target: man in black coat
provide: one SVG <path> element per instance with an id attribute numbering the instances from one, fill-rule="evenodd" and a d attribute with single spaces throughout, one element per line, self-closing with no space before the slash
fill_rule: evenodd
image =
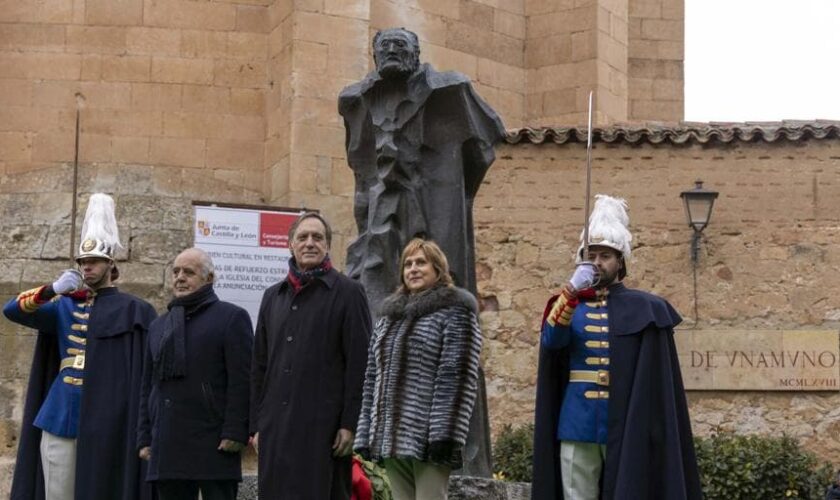
<path id="1" fill-rule="evenodd" d="M 616 499 L 663 500 L 701 500 L 701 491 L 687 407 L 673 336 L 675 326 L 682 320 L 668 302 L 658 296 L 624 287 L 632 236 L 627 229 L 628 219 L 624 200 L 599 195 L 590 219 L 589 241 L 582 243 L 578 254 L 579 266 L 560 294 L 550 299 L 543 317 L 537 389 L 532 496 L 533 500 L 612 500 Z"/>
<path id="2" fill-rule="evenodd" d="M 241 480 L 241 451 L 248 442 L 249 382 L 253 332 L 249 314 L 241 307 L 219 300 L 213 290 L 214 266 L 209 256 L 200 249 L 192 248 L 184 251 L 175 259 L 172 272 L 174 298 L 168 306 L 169 311 L 151 324 L 140 403 L 137 442 L 140 457 L 149 463 L 147 481 L 154 481 L 160 500 L 197 500 L 200 489 L 203 500 L 234 500 Z"/>
<path id="3" fill-rule="evenodd" d="M 258 451 L 259 497 L 272 500 L 318 500 L 350 498 L 352 445 L 361 405 L 362 390 L 371 325 L 371 317 L 363 287 L 332 268 L 328 255 L 331 239 L 331 228 L 318 213 L 305 213 L 290 227 L 289 240 L 293 256 L 286 279 L 265 290 L 258 317 L 251 377 L 251 428 Z"/>

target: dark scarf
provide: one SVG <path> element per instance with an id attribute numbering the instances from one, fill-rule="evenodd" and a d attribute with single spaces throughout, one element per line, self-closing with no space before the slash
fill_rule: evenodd
<path id="1" fill-rule="evenodd" d="M 326 274 L 326 273 L 333 268 L 328 254 L 322 263 L 315 268 L 303 271 L 298 268 L 297 263 L 293 256 L 289 261 L 289 267 L 287 279 L 292 286 L 295 294 L 299 293 L 301 289 L 307 285 L 313 280 Z"/>
<path id="2" fill-rule="evenodd" d="M 173 299 L 167 306 L 169 312 L 164 319 L 163 333 L 157 346 L 152 346 L 153 368 L 154 380 L 161 381 L 183 377 L 186 375 L 185 320 L 186 316 L 194 313 L 218 301 L 212 284 L 208 284 L 189 295 Z"/>

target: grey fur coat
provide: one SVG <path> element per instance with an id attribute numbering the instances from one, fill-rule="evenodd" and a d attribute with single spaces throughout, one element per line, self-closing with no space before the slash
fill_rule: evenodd
<path id="1" fill-rule="evenodd" d="M 468 291 L 452 287 L 439 286 L 413 295 L 397 293 L 383 301 L 382 314 L 370 342 L 361 411 L 355 442 L 355 450 L 375 460 L 390 458 L 412 459 L 437 463 L 455 468 L 460 467 L 460 452 L 465 443 L 471 414 L 475 401 L 482 339 L 477 317 L 476 301 Z"/>

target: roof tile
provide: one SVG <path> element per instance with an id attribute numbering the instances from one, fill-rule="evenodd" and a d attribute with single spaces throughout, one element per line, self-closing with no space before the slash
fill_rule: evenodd
<path id="1" fill-rule="evenodd" d="M 677 123 L 653 122 L 637 124 L 616 124 L 605 127 L 593 127 L 593 142 L 640 144 L 644 143 L 657 144 L 668 143 L 676 145 L 696 143 L 703 144 L 742 142 L 775 142 L 783 140 L 794 142 L 810 139 L 840 139 L 840 121 L 826 120 L 803 121 L 793 120 L 786 120 L 779 122 L 681 122 Z M 586 142 L 586 126 L 575 127 L 539 128 L 522 128 L 508 131 L 506 141 L 511 144 L 529 143 L 534 144 L 542 144 L 548 142 L 559 144 L 574 142 Z"/>

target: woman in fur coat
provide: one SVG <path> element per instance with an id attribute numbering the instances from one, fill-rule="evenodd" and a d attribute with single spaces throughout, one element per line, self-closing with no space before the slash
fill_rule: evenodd
<path id="1" fill-rule="evenodd" d="M 450 471 L 461 466 L 461 450 L 465 443 L 471 414 L 476 397 L 480 351 L 482 339 L 477 317 L 476 301 L 469 292 L 453 286 L 446 257 L 435 242 L 415 238 L 404 248 L 401 259 L 401 287 L 384 301 L 369 349 L 361 411 L 354 447 L 362 455 L 383 463 L 389 478 L 395 500 L 446 499 Z"/>

